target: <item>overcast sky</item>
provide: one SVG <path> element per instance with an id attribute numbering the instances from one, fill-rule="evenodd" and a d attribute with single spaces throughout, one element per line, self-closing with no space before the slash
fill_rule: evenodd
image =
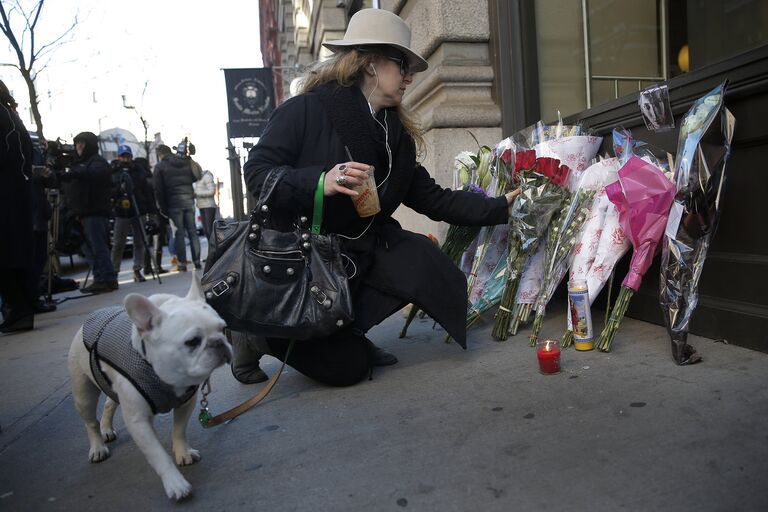
<path id="1" fill-rule="evenodd" d="M 44 7 L 36 37 L 38 45 L 52 41 L 78 15 L 79 21 L 73 40 L 56 49 L 50 65 L 41 73 L 37 83 L 45 135 L 50 139 L 61 137 L 69 142 L 76 133 L 83 131 L 97 132 L 114 127 L 128 128 L 140 141 L 145 136 L 137 111 L 124 109 L 122 95 L 126 95 L 126 104 L 135 106 L 149 123 L 148 138 L 160 131 L 164 142 L 172 146 L 188 135 L 197 148 L 196 159 L 226 184 L 229 180 L 226 146 L 227 105 L 222 68 L 262 67 L 259 43 L 258 0 L 223 0 L 216 2 L 172 0 L 132 0 L 128 3 L 109 0 L 48 0 Z M 9 86 L 22 107 L 30 102 L 17 70 L 4 66 L 0 68 L 0 76 Z M 17 62 L 4 37 L 0 36 L 0 63 Z M 222 203 L 230 201 L 228 194 L 222 194 Z M 223 204 L 223 209 L 231 213 L 231 206 Z"/>

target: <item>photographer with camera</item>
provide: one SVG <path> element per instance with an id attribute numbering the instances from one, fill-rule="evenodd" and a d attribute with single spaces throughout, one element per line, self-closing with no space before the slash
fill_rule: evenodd
<path id="1" fill-rule="evenodd" d="M 155 167 L 154 176 L 154 182 L 157 201 L 161 214 L 170 218 L 174 234 L 174 242 L 178 263 L 177 267 L 178 271 L 186 271 L 186 250 L 184 238 L 185 231 L 190 241 L 190 247 L 192 260 L 196 269 L 202 269 L 201 261 L 200 246 L 195 224 L 195 208 L 193 183 L 201 178 L 201 167 L 188 156 L 189 143 L 186 138 L 177 147 L 177 155 L 170 154 L 170 148 L 164 145 L 157 147 L 157 154 L 160 161 Z"/>
<path id="2" fill-rule="evenodd" d="M 112 165 L 113 169 L 112 178 L 114 193 L 113 197 L 114 201 L 115 220 L 111 258 L 115 272 L 119 273 L 124 250 L 129 230 L 133 232 L 133 266 L 134 282 L 142 282 L 147 281 L 141 272 L 144 262 L 145 249 L 142 216 L 155 212 L 154 193 L 145 169 L 133 161 L 133 154 L 131 148 L 126 145 L 118 145 L 118 158 Z"/>
<path id="3" fill-rule="evenodd" d="M 109 225 L 108 220 L 111 209 L 112 173 L 109 163 L 98 154 L 98 137 L 91 132 L 80 132 L 74 139 L 77 157 L 72 167 L 60 176 L 64 198 L 71 212 L 78 217 L 83 227 L 85 242 L 82 249 L 93 271 L 94 281 L 91 285 L 80 289 L 81 293 L 97 293 L 110 292 L 118 289 L 116 274 L 110 257 L 109 240 Z"/>

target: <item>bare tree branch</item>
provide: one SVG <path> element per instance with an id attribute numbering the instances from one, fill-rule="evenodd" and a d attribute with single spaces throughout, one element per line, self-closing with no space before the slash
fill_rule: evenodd
<path id="1" fill-rule="evenodd" d="M 71 25 L 60 35 L 51 41 L 36 48 L 36 29 L 45 4 L 45 0 L 39 0 L 28 14 L 18 0 L 11 2 L 0 2 L 0 29 L 7 39 L 16 54 L 19 64 L 0 64 L 1 65 L 12 65 L 19 70 L 27 85 L 32 113 L 39 136 L 43 138 L 43 126 L 39 106 L 39 100 L 35 85 L 35 81 L 41 71 L 45 70 L 50 63 L 50 54 L 57 48 L 66 43 L 65 38 L 73 32 L 78 23 L 77 14 Z M 16 10 L 23 19 L 20 37 L 14 31 L 11 19 Z M 28 56 L 26 55 L 24 45 L 28 41 Z M 43 57 L 47 57 L 46 61 L 42 62 Z M 5 7 L 10 4 L 9 8 Z"/>

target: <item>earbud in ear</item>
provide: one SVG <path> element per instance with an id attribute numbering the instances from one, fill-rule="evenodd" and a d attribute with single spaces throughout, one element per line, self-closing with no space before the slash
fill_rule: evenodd
<path id="1" fill-rule="evenodd" d="M 372 65 L 374 64 L 369 64 L 369 67 L 373 73 L 373 74 L 377 76 L 377 73 L 374 66 Z"/>

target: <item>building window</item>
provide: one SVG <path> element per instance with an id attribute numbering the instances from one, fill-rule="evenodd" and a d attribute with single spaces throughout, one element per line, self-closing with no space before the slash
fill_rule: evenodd
<path id="1" fill-rule="evenodd" d="M 577 113 L 686 72 L 715 63 L 768 43 L 768 2 L 761 0 L 723 0 L 715 2 L 704 0 L 661 0 L 649 1 L 627 0 L 586 0 L 567 2 L 548 0 L 535 0 L 535 19 L 541 118 L 549 120 Z"/>

